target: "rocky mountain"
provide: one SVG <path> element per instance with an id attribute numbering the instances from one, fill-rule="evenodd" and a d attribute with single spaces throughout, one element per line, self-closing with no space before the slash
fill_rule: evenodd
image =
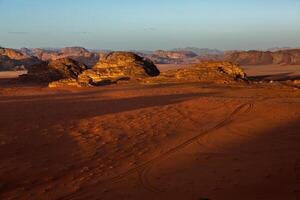
<path id="1" fill-rule="evenodd" d="M 194 53 L 198 55 L 220 55 L 224 54 L 224 52 L 220 50 L 216 49 L 203 48 L 191 47 L 188 47 L 184 48 L 178 48 L 171 50 L 174 51 L 189 51 Z"/>
<path id="2" fill-rule="evenodd" d="M 137 81 L 140 79 L 159 75 L 160 73 L 156 66 L 155 66 L 153 62 L 138 55 L 130 52 L 112 52 L 100 58 L 99 62 L 91 69 L 86 70 L 81 73 L 77 78 L 69 79 L 65 79 L 51 83 L 48 87 L 58 87 L 67 85 L 88 86 L 95 86 L 99 85 L 115 83 L 121 81 Z"/>
<path id="3" fill-rule="evenodd" d="M 151 59 L 154 63 L 159 64 L 191 64 L 198 63 L 204 61 L 219 61 L 223 60 L 224 52 L 214 49 L 202 49 L 190 47 L 186 48 L 182 48 L 174 49 L 169 51 L 159 50 L 152 52 L 147 51 L 143 51 L 135 52 L 139 55 Z"/>
<path id="4" fill-rule="evenodd" d="M 183 59 L 192 58 L 197 56 L 198 55 L 191 51 L 168 51 L 158 50 L 154 52 L 153 55 L 158 55 L 156 56 L 172 59 Z"/>
<path id="5" fill-rule="evenodd" d="M 158 50 L 150 54 L 144 54 L 144 56 L 152 60 L 154 63 L 159 64 L 175 64 L 184 63 L 193 58 L 197 57 L 197 54 L 193 53 L 195 52 L 187 51 L 168 51 Z"/>
<path id="6" fill-rule="evenodd" d="M 54 60 L 64 58 L 70 58 L 76 61 L 83 63 L 88 66 L 91 67 L 95 65 L 99 59 L 99 54 L 94 52 L 91 52 L 84 48 L 80 47 L 65 47 L 67 48 L 57 49 L 39 49 L 41 48 L 30 49 L 22 48 L 21 51 L 25 54 L 30 56 L 34 56 L 44 61 Z"/>
<path id="7" fill-rule="evenodd" d="M 300 64 L 300 49 L 290 49 L 288 50 L 282 50 L 273 52 L 269 51 L 245 51 L 229 52 L 225 54 L 224 59 L 224 60 L 236 63 L 242 65 L 267 65 L 271 64 L 290 65 L 296 65 Z"/>
<path id="8" fill-rule="evenodd" d="M 35 57 L 25 54 L 20 51 L 14 49 L 6 48 L 0 48 L 0 71 L 9 70 L 14 70 L 25 69 L 27 65 L 28 66 L 34 65 L 40 63 L 40 60 Z"/>
<path id="9" fill-rule="evenodd" d="M 294 48 L 288 47 L 272 47 L 274 48 L 270 48 L 265 51 L 277 52 L 275 51 L 289 50 Z"/>

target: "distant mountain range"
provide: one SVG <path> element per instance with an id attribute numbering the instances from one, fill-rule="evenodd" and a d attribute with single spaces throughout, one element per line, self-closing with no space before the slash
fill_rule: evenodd
<path id="1" fill-rule="evenodd" d="M 152 51 L 131 51 L 151 60 L 157 64 L 189 64 L 198 63 L 204 61 L 228 61 L 242 65 L 263 65 L 270 64 L 293 65 L 300 65 L 300 49 L 292 49 L 287 47 L 281 48 L 273 48 L 266 51 L 259 51 L 255 50 L 247 51 L 223 51 L 215 49 L 203 49 L 192 47 L 185 48 L 179 48 L 166 51 L 162 50 Z M 105 55 L 111 52 L 110 50 L 90 50 L 80 47 L 68 47 L 59 49 L 53 48 L 42 49 L 40 48 L 35 48 L 31 49 L 27 48 L 17 49 L 5 48 L 1 47 L 0 50 L 0 70 L 16 70 L 25 68 L 43 62 L 64 58 L 69 58 L 86 65 L 91 68 Z"/>
<path id="2" fill-rule="evenodd" d="M 224 54 L 224 51 L 223 51 L 216 49 L 203 48 L 191 47 L 188 47 L 184 48 L 178 48 L 170 50 L 172 51 L 189 51 L 193 52 L 198 55 L 219 55 Z"/>

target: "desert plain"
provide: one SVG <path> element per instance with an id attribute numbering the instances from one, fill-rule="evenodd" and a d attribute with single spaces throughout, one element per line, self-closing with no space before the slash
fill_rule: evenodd
<path id="1" fill-rule="evenodd" d="M 62 200 L 89 199 L 146 199 L 223 200 L 239 199 L 248 200 L 258 199 L 271 200 L 296 200 L 300 198 L 300 92 L 298 87 L 269 80 L 270 79 L 285 79 L 288 75 L 298 76 L 300 72 L 299 68 L 292 66 L 275 66 L 242 66 L 250 77 L 268 80 L 254 83 L 225 84 L 203 83 L 183 83 L 145 84 L 141 83 L 117 84 L 98 87 L 82 88 L 67 87 L 59 88 L 50 88 L 46 86 L 33 84 L 20 84 L 14 77 L 13 73 L 0 75 L 0 199 L 58 199 Z M 181 66 L 159 65 L 160 71 Z"/>

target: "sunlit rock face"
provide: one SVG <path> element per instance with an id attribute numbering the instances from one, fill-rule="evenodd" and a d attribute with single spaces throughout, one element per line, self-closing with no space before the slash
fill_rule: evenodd
<path id="1" fill-rule="evenodd" d="M 191 67 L 174 70 L 170 70 L 163 73 L 157 77 L 145 79 L 145 83 L 153 83 L 186 82 L 201 82 L 226 83 L 233 83 L 247 80 L 247 77 L 243 70 L 237 65 L 230 62 L 217 62 L 212 61 L 208 62 L 204 62 L 197 64 L 191 66 Z"/>
<path id="2" fill-rule="evenodd" d="M 104 83 L 110 83 L 117 82 L 121 80 L 135 81 L 147 77 L 158 76 L 160 73 L 157 67 L 153 63 L 153 62 L 149 60 L 139 56 L 136 54 L 129 52 L 112 52 L 102 57 L 96 65 L 91 69 L 84 71 L 78 78 L 78 83 L 85 85 L 100 85 Z"/>

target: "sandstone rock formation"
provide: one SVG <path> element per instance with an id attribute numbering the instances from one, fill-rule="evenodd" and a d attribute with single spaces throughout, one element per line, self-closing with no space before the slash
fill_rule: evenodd
<path id="1" fill-rule="evenodd" d="M 170 70 L 163 73 L 159 77 L 150 78 L 145 80 L 146 83 L 153 83 L 184 82 L 203 82 L 226 83 L 232 83 L 238 81 L 242 81 L 247 80 L 247 76 L 244 72 L 239 66 L 229 62 L 201 62 L 203 63 L 196 64 L 188 68 L 179 69 L 175 70 Z"/>
<path id="2" fill-rule="evenodd" d="M 293 65 L 300 64 L 300 49 L 291 49 L 287 50 L 282 50 L 274 52 L 268 51 L 247 51 L 229 52 L 225 54 L 224 60 L 236 63 L 242 65 L 265 65 L 274 64 L 289 65 Z"/>
<path id="3" fill-rule="evenodd" d="M 97 64 L 92 68 L 94 69 L 87 70 L 78 77 L 78 81 L 81 83 L 86 84 L 96 85 L 101 84 L 105 82 L 115 82 L 119 80 L 135 80 L 151 76 L 155 76 L 159 75 L 159 71 L 152 61 L 145 59 L 141 57 L 136 54 L 129 52 L 112 52 L 101 58 Z"/>
<path id="4" fill-rule="evenodd" d="M 76 79 L 83 71 L 87 69 L 87 66 L 71 59 L 69 58 L 61 58 L 63 59 L 59 59 L 50 61 L 45 61 L 42 63 L 32 66 L 28 69 L 28 73 L 20 76 L 21 80 L 31 81 L 34 82 L 38 82 L 49 83 L 53 81 L 57 81 L 63 79 Z"/>
<path id="5" fill-rule="evenodd" d="M 72 79 L 58 81 L 51 84 L 48 86 L 53 87 L 67 85 L 75 85 L 77 84 L 83 86 L 95 86 L 108 84 L 115 83 L 122 80 L 131 81 L 138 81 L 144 78 L 149 77 L 160 75 L 159 71 L 152 61 L 146 59 L 141 57 L 136 54 L 129 52 L 112 52 L 101 58 L 97 64 L 91 69 L 86 70 L 81 74 L 80 74 L 76 80 L 70 80 Z"/>

